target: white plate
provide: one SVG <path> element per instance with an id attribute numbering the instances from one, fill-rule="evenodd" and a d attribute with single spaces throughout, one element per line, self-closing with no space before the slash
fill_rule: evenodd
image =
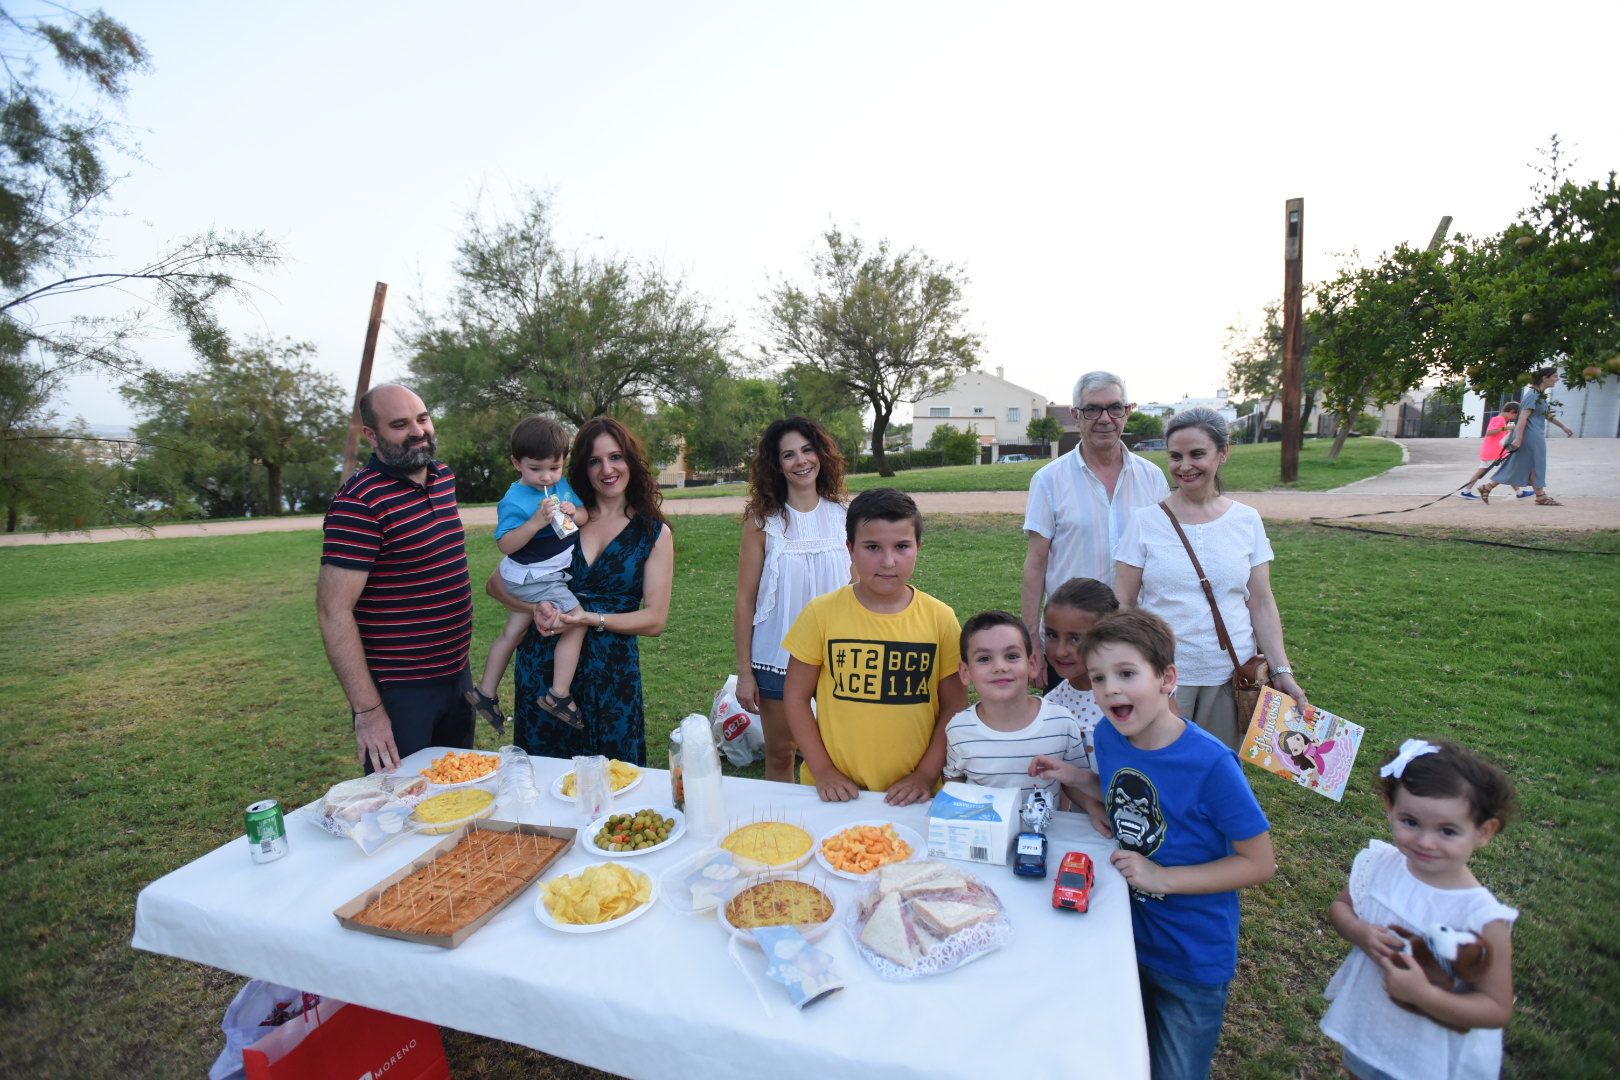
<path id="1" fill-rule="evenodd" d="M 647 806 L 617 808 L 595 820 L 578 834 L 581 848 L 590 853 L 612 859 L 640 856 L 664 850 L 683 836 L 686 828 L 684 815 L 678 810 L 669 807 Z M 650 810 L 674 820 L 675 824 L 667 840 L 655 846 L 634 851 L 616 852 L 597 847 L 594 838 L 609 817 L 621 814 L 634 814 L 642 810 Z"/>
<path id="2" fill-rule="evenodd" d="M 837 894 L 823 881 L 818 881 L 796 872 L 787 871 L 759 874 L 735 881 L 727 891 L 723 900 L 715 909 L 719 921 L 724 929 L 744 943 L 758 949 L 759 944 L 750 931 L 738 928 L 729 922 L 726 911 L 730 901 L 747 888 L 765 881 L 781 879 L 802 881 L 819 889 L 832 902 L 833 910 L 828 919 L 818 925 L 797 927 L 806 941 L 817 942 L 838 922 L 840 910 Z"/>
<path id="3" fill-rule="evenodd" d="M 540 883 L 535 905 L 536 916 L 544 924 L 560 932 L 577 934 L 594 933 L 618 927 L 633 921 L 649 911 L 657 901 L 659 892 L 658 881 L 652 875 L 632 869 L 632 873 L 636 873 L 650 881 L 653 892 L 648 901 L 626 914 L 608 922 L 592 924 L 570 924 L 558 922 L 544 906 L 544 882 Z M 587 868 L 580 868 L 576 873 L 561 876 L 576 877 Z M 617 865 L 606 861 L 589 865 Z"/>
<path id="4" fill-rule="evenodd" d="M 829 831 L 815 841 L 814 850 L 816 859 L 825 871 L 846 880 L 861 881 L 868 880 L 874 871 L 858 874 L 838 869 L 828 862 L 822 851 L 822 842 L 847 830 L 859 826 L 881 827 L 885 825 L 892 825 L 897 835 L 912 848 L 912 856 L 895 862 L 907 862 L 917 858 L 925 853 L 927 845 L 923 837 L 908 827 L 892 821 L 874 819 L 850 822 Z"/>
<path id="5" fill-rule="evenodd" d="M 435 790 L 449 790 L 493 783 L 498 779 L 500 758 L 498 754 L 469 751 L 461 753 L 478 753 L 482 756 L 494 759 L 498 767 L 484 776 L 470 780 L 452 783 L 438 783 L 424 776 Z M 417 775 L 421 775 L 420 769 Z"/>
<path id="6" fill-rule="evenodd" d="M 564 794 L 562 790 L 564 779 L 572 774 L 574 770 L 568 770 L 555 778 L 550 787 L 550 792 L 552 796 L 564 802 L 573 803 L 577 801 L 576 796 Z M 634 789 L 640 784 L 645 775 L 645 769 L 637 766 L 638 772 L 635 778 L 622 788 L 611 793 L 613 798 L 617 798 Z"/>

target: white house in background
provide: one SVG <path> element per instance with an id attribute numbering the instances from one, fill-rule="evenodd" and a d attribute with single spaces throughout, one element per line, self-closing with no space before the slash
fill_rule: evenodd
<path id="1" fill-rule="evenodd" d="M 1220 414 L 1230 425 L 1238 419 L 1235 404 L 1229 400 L 1229 393 L 1226 388 L 1217 389 L 1215 397 L 1195 397 L 1185 396 L 1177 403 L 1165 403 L 1153 402 L 1136 405 L 1136 411 L 1156 416 L 1169 416 L 1190 408 L 1199 407 L 1209 408 Z"/>
<path id="2" fill-rule="evenodd" d="M 913 406 L 911 448 L 925 448 L 935 428 L 947 423 L 959 430 L 971 430 L 978 434 L 981 446 L 989 449 L 989 461 L 998 460 L 1001 446 L 1028 444 L 1027 425 L 1032 418 L 1045 415 L 1048 404 L 1046 396 L 1004 380 L 1004 367 L 997 367 L 995 375 L 975 370 L 958 376 L 950 388 L 940 394 L 915 400 Z"/>
<path id="3" fill-rule="evenodd" d="M 1601 381 L 1591 382 L 1579 389 L 1568 388 L 1561 377 L 1548 394 L 1554 405 L 1554 413 L 1581 438 L 1620 438 L 1620 377 L 1608 374 Z M 1494 400 L 1488 404 L 1471 390 L 1464 395 L 1462 412 L 1474 419 L 1463 426 L 1459 433 L 1460 437 L 1481 437 L 1487 424 L 1499 411 Z"/>

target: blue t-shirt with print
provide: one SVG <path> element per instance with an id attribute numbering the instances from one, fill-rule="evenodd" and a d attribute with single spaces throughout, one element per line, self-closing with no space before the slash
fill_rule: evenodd
<path id="1" fill-rule="evenodd" d="M 1122 849 L 1136 851 L 1165 867 L 1209 863 L 1234 853 L 1233 842 L 1251 839 L 1269 830 L 1269 824 L 1241 770 L 1236 753 L 1192 722 L 1170 746 L 1151 751 L 1138 750 L 1105 719 L 1095 729 L 1095 750 L 1107 813 Z M 1203 986 L 1229 982 L 1236 970 L 1240 902 L 1236 891 L 1206 894 L 1148 894 L 1132 889 L 1132 921 L 1138 961 L 1153 970 Z"/>
<path id="2" fill-rule="evenodd" d="M 541 492 L 520 481 L 514 481 L 500 501 L 498 507 L 498 522 L 494 535 L 497 540 L 511 530 L 527 523 L 547 496 Z M 513 561 L 526 566 L 546 561 L 566 551 L 578 542 L 579 534 L 577 529 L 570 532 L 566 538 L 558 537 L 549 524 L 539 529 L 523 548 L 509 556 Z M 565 479 L 560 478 L 548 491 L 561 501 L 579 505 L 579 498 Z"/>

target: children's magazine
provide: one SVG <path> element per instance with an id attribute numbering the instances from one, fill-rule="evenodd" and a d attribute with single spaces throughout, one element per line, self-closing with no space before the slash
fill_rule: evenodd
<path id="1" fill-rule="evenodd" d="M 1242 760 L 1340 802 L 1364 734 L 1363 727 L 1310 704 L 1302 711 L 1291 697 L 1267 686 L 1263 690 L 1238 755 Z"/>

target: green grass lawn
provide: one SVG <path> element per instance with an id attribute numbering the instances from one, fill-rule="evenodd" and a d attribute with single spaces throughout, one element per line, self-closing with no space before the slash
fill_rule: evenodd
<path id="1" fill-rule="evenodd" d="M 1386 439 L 1370 437 L 1348 440 L 1337 462 L 1327 460 L 1332 440 L 1307 440 L 1303 445 L 1300 460 L 1300 476 L 1296 484 L 1284 485 L 1280 482 L 1280 444 L 1236 445 L 1223 471 L 1225 486 L 1230 491 L 1260 491 L 1279 487 L 1305 491 L 1325 490 L 1377 475 L 1401 463 L 1400 446 Z M 1032 476 L 1046 461 L 1036 461 L 904 470 L 885 480 L 873 473 L 849 476 L 848 486 L 852 492 L 888 485 L 910 492 L 938 492 L 1027 490 Z M 747 486 L 743 482 L 664 491 L 665 498 L 682 499 L 747 494 Z M 1159 450 L 1142 455 L 1164 468 L 1166 453 Z"/>
<path id="2" fill-rule="evenodd" d="M 0 550 L 0 614 L 7 626 L 6 661 L 0 673 L 0 1007 L 0 1076 L 41 1077 L 199 1075 L 219 1050 L 218 1022 L 240 978 L 129 948 L 135 895 L 143 885 L 239 834 L 243 805 L 265 795 L 296 806 L 356 771 L 349 717 L 322 652 L 312 601 L 320 534 L 314 532 Z M 1345 950 L 1325 918 L 1356 850 L 1389 831 L 1370 783 L 1380 751 L 1419 733 L 1458 738 L 1503 763 L 1519 784 L 1522 814 L 1475 862 L 1480 878 L 1523 913 L 1514 938 L 1518 1010 L 1507 1037 L 1509 1075 L 1605 1075 L 1620 1058 L 1620 923 L 1615 914 L 1620 751 L 1612 679 L 1619 648 L 1620 573 L 1614 560 L 1273 525 L 1276 585 L 1294 662 L 1314 700 L 1368 726 L 1368 745 L 1342 806 L 1254 770 L 1248 774 L 1271 820 L 1282 869 L 1272 882 L 1246 893 L 1241 961 L 1217 1068 L 1223 1076 L 1335 1076 L 1338 1052 L 1316 1032 L 1322 989 Z M 734 520 L 701 516 L 677 521 L 677 574 L 669 633 L 643 645 L 651 747 L 663 748 L 668 727 L 689 711 L 703 711 L 732 664 L 729 633 L 737 544 Z M 931 519 L 916 582 L 966 613 L 1015 605 L 1023 543 L 1014 515 Z M 446 1032 L 457 1076 L 578 1077 L 589 1071 L 499 1042 Z M 484 529 L 470 536 L 475 579 L 493 570 L 497 550 Z M 481 656 L 505 615 L 480 601 L 476 645 Z M 1075 967 L 1076 1007 L 1103 988 L 1084 979 L 1084 957 L 1053 957 Z M 1620 536 L 1596 538 L 1612 551 Z"/>

